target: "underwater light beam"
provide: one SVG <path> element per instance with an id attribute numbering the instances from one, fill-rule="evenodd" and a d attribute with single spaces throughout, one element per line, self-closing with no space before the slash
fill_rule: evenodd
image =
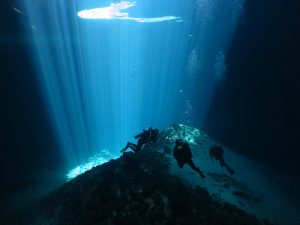
<path id="1" fill-rule="evenodd" d="M 134 8 L 142 17 L 134 17 L 123 10 L 134 7 L 136 3 L 124 1 L 117 3 L 111 3 L 108 7 L 91 9 L 91 1 L 69 1 L 53 0 L 43 1 L 19 0 L 24 17 L 31 23 L 36 25 L 37 29 L 32 29 L 28 24 L 24 24 L 32 41 L 29 46 L 32 54 L 32 61 L 35 66 L 40 88 L 61 153 L 69 169 L 75 168 L 68 174 L 72 177 L 109 159 L 101 150 L 107 149 L 116 156 L 125 143 L 130 140 L 133 134 L 149 126 L 156 127 L 161 130 L 173 123 L 190 123 L 195 126 L 192 113 L 198 114 L 198 121 L 202 121 L 207 110 L 215 83 L 216 77 L 223 78 L 226 71 L 226 54 L 238 16 L 239 4 L 242 0 L 197 0 L 198 5 L 195 18 L 195 2 L 178 0 L 151 0 L 144 6 Z M 143 16 L 143 12 L 149 11 L 156 14 L 169 15 L 169 11 L 179 13 L 181 17 L 167 16 L 150 18 Z M 130 21 L 141 23 L 153 23 L 147 26 L 141 25 L 137 26 Z M 156 23 L 169 20 L 177 21 L 173 23 Z M 100 23 L 90 22 L 93 19 L 104 20 Z M 185 23 L 180 23 L 179 18 L 184 18 Z M 108 20 L 123 21 L 111 23 Z M 88 158 L 100 152 L 95 158 Z M 201 122 L 195 125 L 201 128 Z M 83 23 L 80 18 L 87 19 Z M 183 112 L 187 114 L 187 120 L 184 116 Z M 81 11 L 77 9 L 90 9 Z"/>

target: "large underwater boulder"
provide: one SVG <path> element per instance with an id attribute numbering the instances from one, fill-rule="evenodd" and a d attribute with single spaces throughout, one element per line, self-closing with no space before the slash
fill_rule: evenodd
<path id="1" fill-rule="evenodd" d="M 189 128 L 175 125 L 160 133 L 159 141 L 155 144 L 149 144 L 136 154 L 130 152 L 123 154 L 120 158 L 110 161 L 87 172 L 66 183 L 61 187 L 21 214 L 8 223 L 16 225 L 89 225 L 148 225 L 152 224 L 159 225 L 163 224 L 176 225 L 266 225 L 271 223 L 259 220 L 254 216 L 249 214 L 235 206 L 211 194 L 204 188 L 198 185 L 193 185 L 172 171 L 172 159 L 170 150 L 174 140 L 179 137 L 186 139 L 192 145 L 203 145 L 202 137 L 206 135 L 195 128 L 192 136 L 190 132 L 183 131 Z M 214 175 L 223 181 L 226 176 Z M 200 184 L 202 180 L 197 176 Z M 235 193 L 242 195 L 244 193 Z"/>

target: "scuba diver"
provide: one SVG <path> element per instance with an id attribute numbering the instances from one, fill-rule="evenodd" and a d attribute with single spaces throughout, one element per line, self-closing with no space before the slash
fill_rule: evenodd
<path id="1" fill-rule="evenodd" d="M 186 142 L 182 139 L 177 139 L 175 142 L 175 146 L 173 150 L 173 154 L 174 156 L 177 161 L 178 166 L 181 168 L 183 168 L 184 164 L 188 164 L 191 168 L 200 174 L 201 178 L 202 178 L 206 177 L 205 173 L 195 166 L 194 162 L 192 160 L 192 153 L 190 148 L 187 142 Z"/>
<path id="2" fill-rule="evenodd" d="M 143 129 L 143 132 L 139 134 L 134 136 L 135 139 L 139 139 L 138 140 L 137 144 L 131 143 L 132 142 L 127 142 L 126 146 L 121 150 L 121 153 L 123 153 L 129 148 L 130 148 L 136 153 L 140 151 L 144 144 L 150 143 L 153 142 L 155 143 L 157 140 L 158 135 L 159 131 L 158 129 L 153 129 L 151 126 L 148 130 Z"/>
<path id="3" fill-rule="evenodd" d="M 224 152 L 223 148 L 219 145 L 216 145 L 211 148 L 210 147 L 209 153 L 211 158 L 214 158 L 219 161 L 221 166 L 226 168 L 227 170 L 230 174 L 230 175 L 234 175 L 235 173 L 235 171 L 227 165 L 227 162 L 226 164 L 223 156 Z"/>

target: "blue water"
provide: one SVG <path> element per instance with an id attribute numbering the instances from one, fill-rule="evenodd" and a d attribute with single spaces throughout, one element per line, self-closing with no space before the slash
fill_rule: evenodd
<path id="1" fill-rule="evenodd" d="M 226 54 L 231 42 L 237 24 L 243 10 L 243 0 L 137 0 L 134 6 L 122 11 L 136 18 L 158 18 L 166 16 L 172 16 L 178 19 L 148 23 L 125 19 L 99 19 L 89 20 L 76 16 L 79 11 L 102 7 L 109 7 L 111 3 L 119 5 L 120 1 L 91 1 L 86 0 L 70 1 L 53 0 L 43 1 L 20 0 L 24 14 L 24 27 L 28 36 L 32 41 L 29 49 L 40 85 L 41 94 L 44 98 L 44 102 L 61 150 L 61 154 L 69 167 L 75 166 L 105 149 L 116 155 L 127 141 L 133 139 L 133 135 L 142 129 L 151 126 L 162 129 L 174 123 L 182 123 L 202 128 L 216 85 L 226 79 Z"/>

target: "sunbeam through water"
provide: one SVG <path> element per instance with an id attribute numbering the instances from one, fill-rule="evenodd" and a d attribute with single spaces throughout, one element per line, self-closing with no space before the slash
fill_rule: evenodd
<path id="1" fill-rule="evenodd" d="M 138 0 L 134 1 L 82 0 L 75 1 L 53 0 L 20 0 L 21 9 L 25 12 L 25 16 L 36 29 L 33 29 L 24 23 L 27 32 L 33 39 L 30 48 L 40 86 L 56 137 L 68 167 L 73 168 L 96 154 L 101 154 L 101 149 L 109 149 L 112 155 L 116 155 L 126 142 L 139 130 L 151 126 L 161 129 L 173 123 L 188 123 L 200 127 L 205 119 L 215 85 L 225 79 L 226 65 L 226 54 L 240 14 L 242 10 L 243 0 Z"/>

